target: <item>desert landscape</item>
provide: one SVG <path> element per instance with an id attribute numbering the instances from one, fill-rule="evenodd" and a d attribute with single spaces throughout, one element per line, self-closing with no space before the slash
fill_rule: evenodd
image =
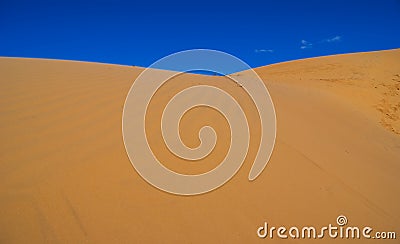
<path id="1" fill-rule="evenodd" d="M 218 141 L 211 154 L 199 162 L 189 162 L 174 156 L 164 144 L 160 126 L 162 108 L 174 94 L 187 87 L 201 84 L 219 87 L 233 96 L 246 110 L 251 138 L 249 152 L 241 169 L 228 183 L 209 193 L 189 197 L 165 193 L 147 183 L 133 168 L 126 153 L 122 136 L 122 113 L 126 96 L 135 79 L 145 69 L 140 67 L 71 61 L 22 58 L 0 58 L 0 217 L 0 243 L 239 243 L 272 242 L 257 236 L 257 228 L 267 222 L 275 226 L 322 226 L 335 223 L 338 215 L 345 215 L 352 226 L 371 226 L 377 231 L 394 231 L 400 235 L 400 49 L 328 56 L 286 62 L 255 68 L 269 90 L 276 110 L 277 134 L 275 147 L 267 167 L 255 181 L 248 181 L 248 175 L 259 143 L 260 131 L 255 108 L 242 88 L 227 77 L 192 74 L 183 74 L 175 77 L 159 90 L 149 107 L 146 128 L 149 144 L 157 157 L 168 169 L 185 174 L 200 174 L 216 167 L 226 155 L 230 140 L 229 126 L 222 115 L 214 110 L 200 107 L 189 111 L 182 119 L 179 130 L 186 146 L 195 147 L 199 144 L 198 130 L 206 125 L 212 126 L 218 134 Z M 398 243 L 398 240 L 352 240 L 323 238 L 322 243 Z M 277 243 L 309 243 L 309 240 L 273 239 Z M 231 77 L 243 75 L 240 71 Z"/>

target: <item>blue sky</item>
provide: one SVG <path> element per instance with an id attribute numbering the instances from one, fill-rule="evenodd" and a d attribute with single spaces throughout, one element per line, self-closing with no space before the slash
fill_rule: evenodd
<path id="1" fill-rule="evenodd" d="M 89 61 L 142 66 L 147 67 L 161 57 L 179 51 L 196 48 L 206 48 L 224 51 L 239 57 L 253 67 L 289 60 L 332 54 L 400 48 L 400 0 L 352 1 L 348 0 L 326 1 L 251 1 L 162 1 L 91 1 L 34 1 L 0 0 L 0 56 L 33 57 Z"/>

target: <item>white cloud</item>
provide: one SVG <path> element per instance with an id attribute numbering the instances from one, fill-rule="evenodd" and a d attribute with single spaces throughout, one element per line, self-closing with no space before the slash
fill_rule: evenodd
<path id="1" fill-rule="evenodd" d="M 322 41 L 327 42 L 334 42 L 341 41 L 342 37 L 337 35 L 337 36 L 330 38 L 325 39 Z"/>
<path id="2" fill-rule="evenodd" d="M 312 43 L 307 41 L 303 39 L 302 41 L 301 39 L 301 44 L 300 48 L 303 49 L 312 48 L 313 43 L 312 45 Z"/>
<path id="3" fill-rule="evenodd" d="M 336 35 L 336 36 L 329 38 L 323 39 L 319 41 L 318 40 L 315 44 L 318 46 L 319 44 L 326 43 L 340 42 L 342 40 L 342 36 Z M 306 49 L 311 48 L 313 47 L 313 43 L 310 42 L 303 39 L 302 41 L 301 39 L 301 44 L 300 48 L 302 49 Z"/>
<path id="4" fill-rule="evenodd" d="M 275 51 L 271 49 L 255 49 L 254 51 L 257 53 L 272 53 Z"/>

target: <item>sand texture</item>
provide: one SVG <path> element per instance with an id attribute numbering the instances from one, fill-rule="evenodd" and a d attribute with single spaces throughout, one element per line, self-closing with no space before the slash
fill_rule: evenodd
<path id="1" fill-rule="evenodd" d="M 256 230 L 266 221 L 273 226 L 295 226 L 335 224 L 337 215 L 344 214 L 353 226 L 370 226 L 379 231 L 395 231 L 400 235 L 400 49 L 393 50 L 322 57 L 276 64 L 255 69 L 268 88 L 274 103 L 277 117 L 277 135 L 275 148 L 267 167 L 255 181 L 249 183 L 248 176 L 260 139 L 260 128 L 255 108 L 249 97 L 239 85 L 224 77 L 183 74 L 172 79 L 158 91 L 149 107 L 146 130 L 150 146 L 159 160 L 169 169 L 186 174 L 200 174 L 214 168 L 223 160 L 229 148 L 230 136 L 228 123 L 220 113 L 212 109 L 199 107 L 185 114 L 180 125 L 181 138 L 189 148 L 199 146 L 198 131 L 205 125 L 211 125 L 217 133 L 218 140 L 211 154 L 198 162 L 189 162 L 176 157 L 165 145 L 161 136 L 160 120 L 163 107 L 173 95 L 187 87 L 204 84 L 218 87 L 232 95 L 244 109 L 250 126 L 250 147 L 242 168 L 227 184 L 209 193 L 191 197 L 168 194 L 149 185 L 133 168 L 126 153 L 122 136 L 122 114 L 125 98 L 132 84 L 143 68 L 135 67 L 81 62 L 15 58 L 0 58 L 0 243 L 235 243 L 272 242 L 257 238 Z M 374 240 L 336 240 L 325 238 L 323 243 L 370 243 Z M 273 240 L 277 243 L 298 243 L 300 240 Z M 397 239 L 377 242 L 399 243 Z"/>

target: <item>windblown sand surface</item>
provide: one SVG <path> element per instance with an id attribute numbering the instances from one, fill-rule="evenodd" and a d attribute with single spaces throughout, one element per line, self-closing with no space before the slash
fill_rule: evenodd
<path id="1" fill-rule="evenodd" d="M 227 78 L 186 74 L 177 76 L 160 89 L 150 105 L 147 127 L 149 142 L 157 157 L 167 167 L 177 172 L 189 174 L 203 173 L 217 166 L 228 150 L 230 138 L 229 127 L 223 116 L 214 110 L 205 108 L 192 109 L 182 118 L 180 130 L 183 141 L 190 147 L 196 147 L 199 143 L 197 132 L 204 125 L 212 125 L 218 134 L 218 142 L 211 155 L 200 162 L 186 162 L 169 152 L 162 141 L 160 127 L 161 112 L 169 98 L 184 88 L 196 84 L 214 85 L 232 94 L 246 109 L 246 114 L 251 126 L 251 138 L 248 156 L 239 172 L 227 184 L 207 194 L 187 197 L 168 194 L 149 185 L 133 168 L 126 154 L 122 137 L 122 114 L 125 98 L 133 82 L 143 69 L 136 67 L 65 61 L 55 61 L 35 59 L 0 58 L 0 243 L 166 243 L 229 243 L 272 242 L 257 238 L 256 230 L 266 221 L 272 226 L 324 226 L 335 223 L 340 213 L 346 216 L 351 226 L 371 226 L 376 231 L 395 231 L 400 235 L 400 49 L 385 51 L 323 57 L 277 64 L 255 69 L 268 88 L 275 105 L 277 117 L 277 140 L 271 159 L 263 173 L 252 183 L 247 178 L 256 153 L 260 131 L 255 108 L 242 88 Z M 365 240 L 335 240 L 325 237 L 325 243 L 369 243 Z M 296 243 L 299 241 L 274 239 L 278 243 Z M 397 239 L 377 242 L 397 243 Z"/>

